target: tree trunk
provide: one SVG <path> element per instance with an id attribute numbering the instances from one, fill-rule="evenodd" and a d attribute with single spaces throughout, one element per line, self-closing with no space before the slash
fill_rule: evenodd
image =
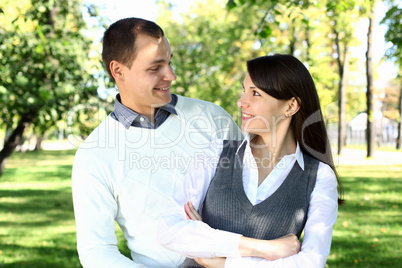
<path id="1" fill-rule="evenodd" d="M 402 87 L 400 88 L 399 105 L 399 117 L 400 117 L 398 125 L 398 134 L 397 138 L 396 149 L 401 149 L 402 147 L 402 129 L 401 125 L 402 119 Z"/>
<path id="2" fill-rule="evenodd" d="M 367 90 L 366 94 L 367 100 L 367 127 L 366 131 L 367 141 L 367 157 L 374 157 L 375 141 L 375 137 L 376 133 L 375 133 L 374 110 L 374 100 L 373 95 L 374 91 L 373 84 L 373 77 L 372 54 L 372 43 L 373 21 L 373 8 L 371 7 L 369 18 L 369 24 L 367 38 L 366 66 Z M 374 0 L 370 3 L 374 6 Z"/>
<path id="3" fill-rule="evenodd" d="M 289 29 L 291 34 L 290 42 L 289 47 L 289 54 L 294 56 L 296 47 L 296 29 L 295 31 L 296 26 L 294 25 L 294 21 L 291 22 L 293 22 Z"/>
<path id="4" fill-rule="evenodd" d="M 343 149 L 345 144 L 346 134 L 346 115 L 345 117 L 346 111 L 346 87 L 347 73 L 348 59 L 348 55 L 345 51 L 342 73 L 340 73 L 339 95 L 338 106 L 339 104 L 339 118 L 338 127 L 339 131 L 338 140 L 338 155 L 341 155 L 343 153 Z"/>
<path id="5" fill-rule="evenodd" d="M 339 38 L 339 34 L 336 29 L 334 29 L 335 39 L 336 51 L 338 55 L 337 60 L 339 75 L 340 80 L 338 90 L 338 108 L 339 106 L 338 115 L 339 119 L 338 124 L 338 155 L 342 154 L 345 143 L 346 131 L 346 119 L 345 115 L 346 111 L 346 84 L 348 60 L 348 55 L 347 51 L 348 51 L 347 45 L 345 45 L 344 51 L 342 51 L 340 42 Z M 343 64 L 341 58 L 343 54 Z M 335 26 L 336 28 L 336 23 Z"/>
<path id="6" fill-rule="evenodd" d="M 306 50 L 306 59 L 310 67 L 311 65 L 312 67 L 312 61 L 310 53 L 311 44 L 310 35 L 311 33 L 309 23 L 306 28 L 306 36 L 305 40 L 307 45 Z"/>
<path id="7" fill-rule="evenodd" d="M 32 111 L 22 116 L 17 126 L 13 131 L 9 138 L 5 141 L 3 148 L 0 152 L 0 177 L 3 173 L 6 161 L 15 149 L 17 145 L 21 142 L 24 133 L 27 128 L 32 122 L 36 115 L 36 111 Z"/>
<path id="8" fill-rule="evenodd" d="M 42 149 L 42 143 L 45 137 L 45 132 L 42 132 L 38 135 L 36 135 L 36 144 L 34 150 L 34 151 L 38 151 Z"/>

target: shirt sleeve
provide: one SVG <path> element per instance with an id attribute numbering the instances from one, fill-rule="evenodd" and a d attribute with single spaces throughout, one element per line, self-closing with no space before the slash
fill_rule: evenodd
<path id="1" fill-rule="evenodd" d="M 208 188 L 216 169 L 222 149 L 222 141 L 210 144 L 212 145 L 195 159 L 194 163 L 187 173 L 183 183 L 177 187 L 171 205 L 171 209 L 162 214 L 159 222 L 158 231 L 158 242 L 165 247 L 173 251 L 175 251 L 187 257 L 193 258 L 197 257 L 208 258 L 220 256 L 232 256 L 236 257 L 240 256 L 238 246 L 241 235 L 224 231 L 213 229 L 203 222 L 199 221 L 187 220 L 184 208 L 184 204 L 191 200 L 196 209 L 199 211 L 204 200 Z"/>
<path id="2" fill-rule="evenodd" d="M 118 208 L 117 204 L 110 187 L 107 182 L 101 165 L 95 169 L 88 161 L 94 161 L 94 158 L 79 149 L 76 154 L 73 166 L 72 179 L 72 187 L 74 210 L 77 233 L 77 247 L 81 264 L 86 268 L 96 267 L 97 268 L 121 267 L 128 268 L 137 268 L 142 267 L 120 253 L 117 246 L 117 238 L 115 234 L 116 229 L 115 220 Z"/>
<path id="3" fill-rule="evenodd" d="M 310 203 L 304 233 L 303 241 L 301 251 L 297 254 L 289 257 L 271 261 L 259 258 L 252 257 L 234 258 L 226 258 L 225 268 L 239 268 L 241 267 L 260 268 L 308 267 L 325 267 L 326 261 L 330 251 L 333 227 L 337 219 L 338 203 L 337 182 L 335 174 L 329 166 L 320 162 L 318 169 L 316 184 L 310 198 Z"/>

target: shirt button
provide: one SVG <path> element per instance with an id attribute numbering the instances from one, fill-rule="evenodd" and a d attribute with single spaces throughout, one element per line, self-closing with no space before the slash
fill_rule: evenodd
<path id="1" fill-rule="evenodd" d="M 140 117 L 140 121 L 143 122 L 144 120 L 144 118 L 142 117 Z"/>

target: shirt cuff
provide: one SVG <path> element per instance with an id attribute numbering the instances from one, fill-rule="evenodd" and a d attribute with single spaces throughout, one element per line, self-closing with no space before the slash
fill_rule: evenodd
<path id="1" fill-rule="evenodd" d="M 259 264 L 260 259 L 261 261 L 263 260 L 262 258 L 250 257 L 238 257 L 236 258 L 226 258 L 225 264 L 224 268 L 239 268 L 250 267 L 251 264 L 255 265 Z"/>
<path id="2" fill-rule="evenodd" d="M 214 251 L 215 251 L 216 257 L 241 257 L 239 250 L 239 245 L 240 239 L 242 235 L 224 231 L 220 230 L 217 230 L 216 235 L 217 235 L 216 239 L 217 243 Z"/>

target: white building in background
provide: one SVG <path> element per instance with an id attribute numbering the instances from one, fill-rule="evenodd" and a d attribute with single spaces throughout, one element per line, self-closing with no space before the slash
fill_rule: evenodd
<path id="1" fill-rule="evenodd" d="M 398 133 L 398 123 L 395 121 L 385 117 L 381 111 L 374 111 L 374 119 L 376 139 L 376 144 L 389 145 L 395 145 Z M 367 115 L 368 113 L 364 112 L 359 114 L 354 118 L 347 124 L 346 140 L 346 144 L 366 144 Z"/>

